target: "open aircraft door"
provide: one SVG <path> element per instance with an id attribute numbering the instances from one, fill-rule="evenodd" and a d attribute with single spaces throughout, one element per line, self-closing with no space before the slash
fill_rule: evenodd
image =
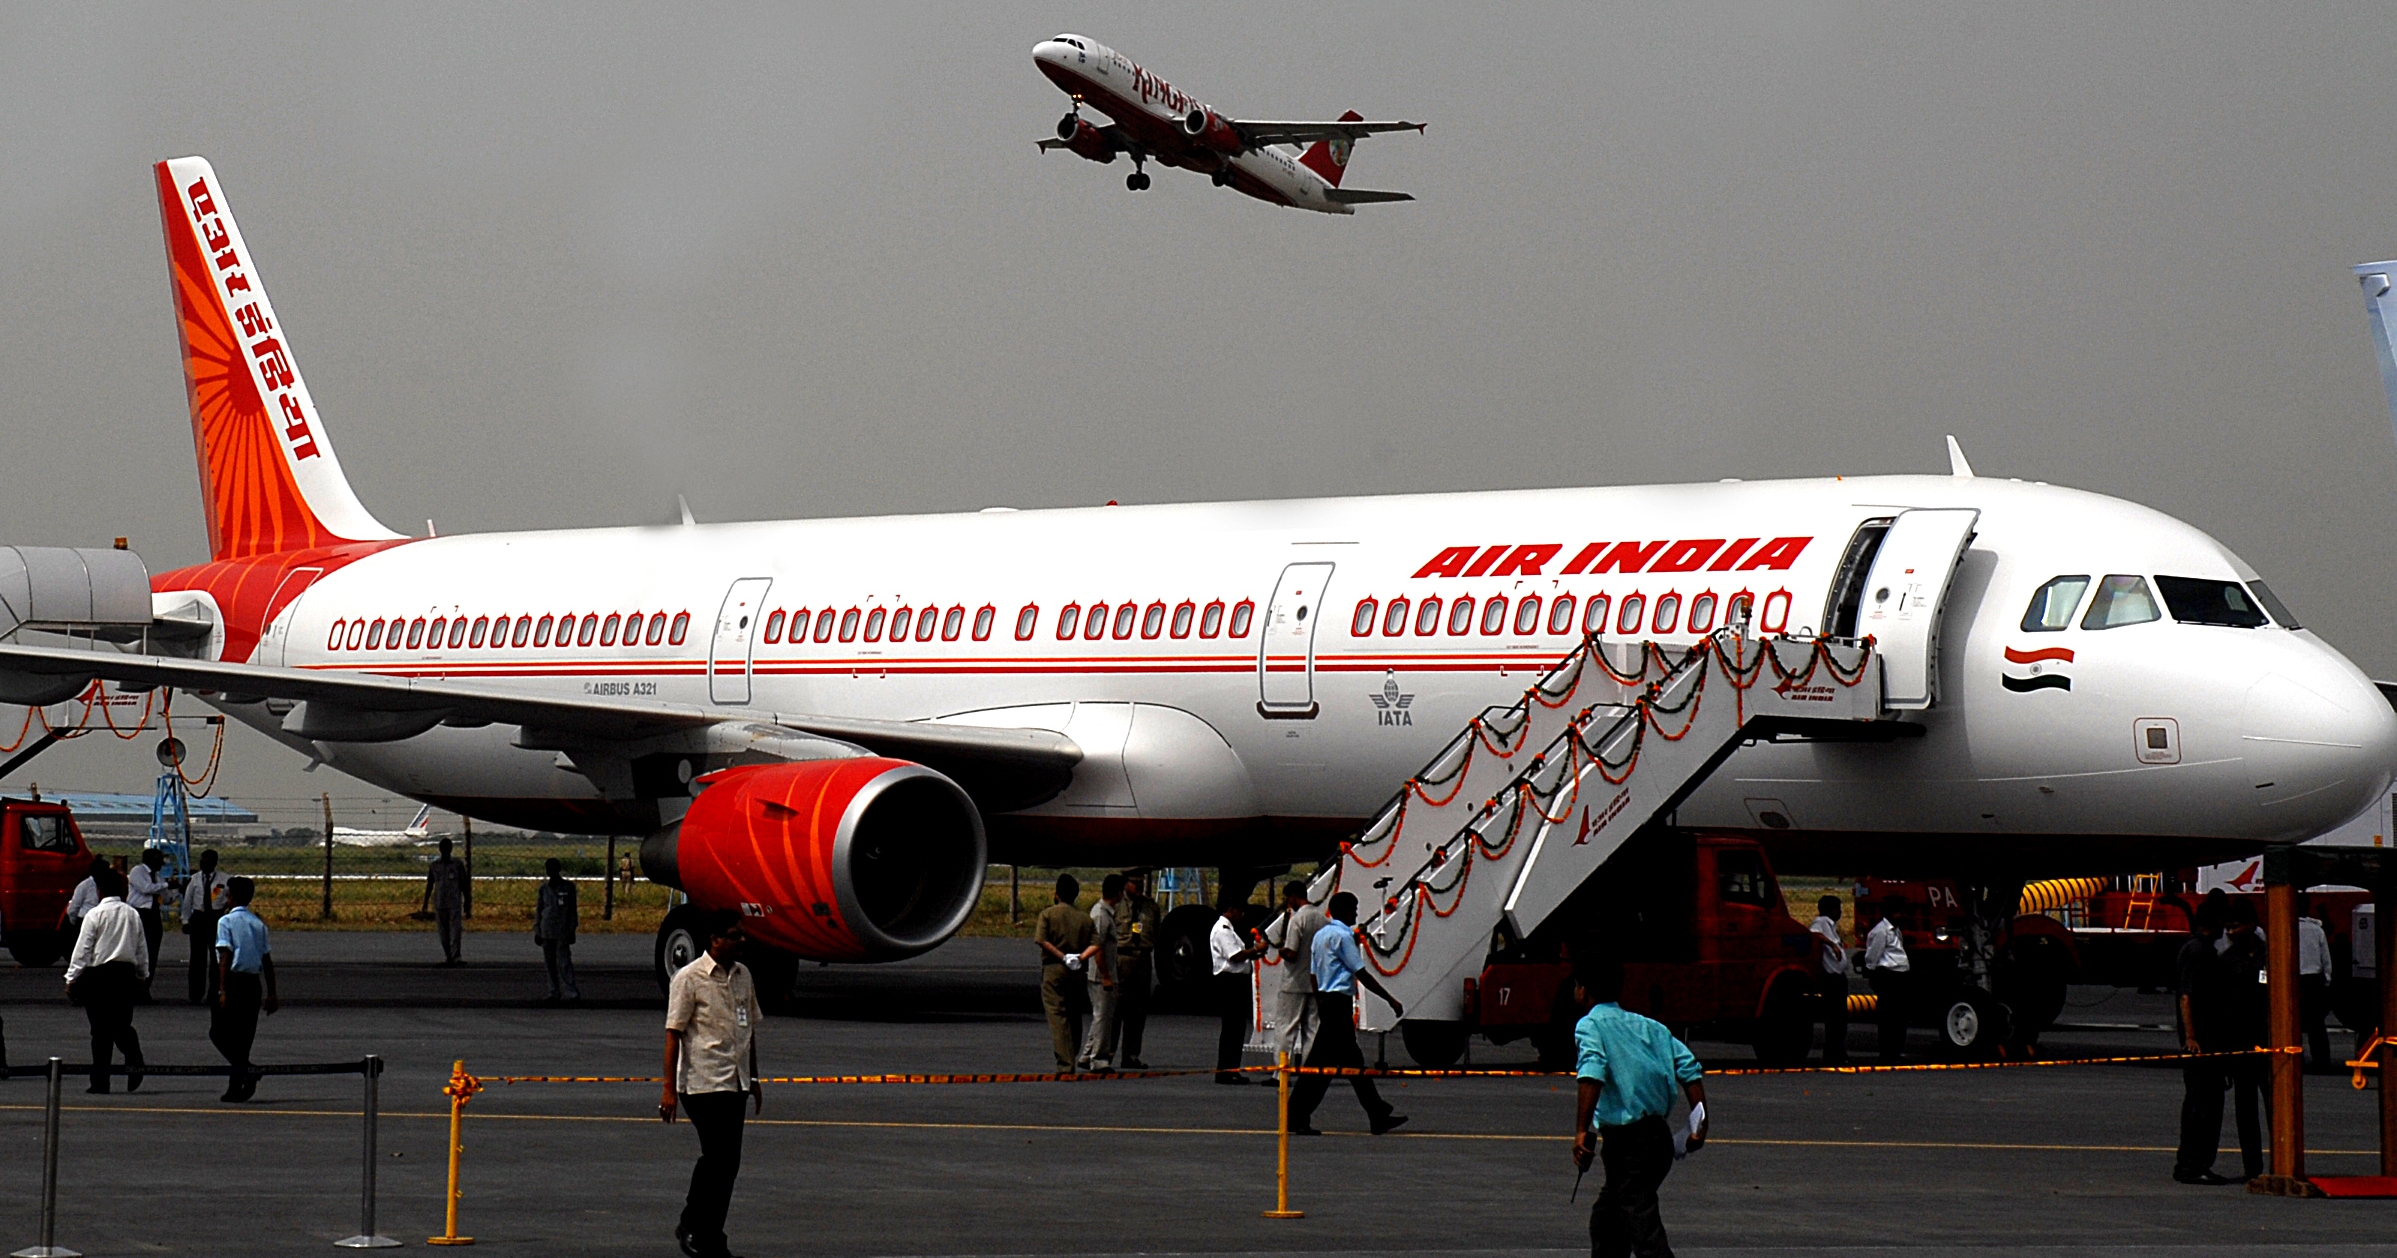
<path id="1" fill-rule="evenodd" d="M 755 640 L 771 578 L 743 578 L 733 582 L 721 607 L 711 639 L 708 675 L 711 701 L 720 704 L 748 704 L 751 700 L 751 672 Z"/>
<path id="2" fill-rule="evenodd" d="M 1320 711 L 1312 695 L 1313 643 L 1323 601 L 1322 594 L 1335 565 L 1325 562 L 1290 563 L 1283 572 L 1267 607 L 1262 628 L 1259 659 L 1260 714 L 1270 719 L 1311 719 Z"/>
<path id="3" fill-rule="evenodd" d="M 1941 609 L 1954 571 L 1972 537 L 1978 514 L 1977 509 L 1911 509 L 1895 515 L 1882 538 L 1865 580 L 1857 633 L 1874 637 L 1876 650 L 1884 659 L 1884 709 L 1917 710 L 1932 707 L 1936 694 Z"/>

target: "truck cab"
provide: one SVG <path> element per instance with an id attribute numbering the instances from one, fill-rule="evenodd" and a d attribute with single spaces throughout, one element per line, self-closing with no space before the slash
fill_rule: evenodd
<path id="1" fill-rule="evenodd" d="M 70 809 L 63 803 L 0 798 L 0 939 L 22 966 L 37 967 L 51 965 L 66 954 L 74 942 L 65 934 L 65 910 L 74 888 L 89 872 L 91 856 Z"/>

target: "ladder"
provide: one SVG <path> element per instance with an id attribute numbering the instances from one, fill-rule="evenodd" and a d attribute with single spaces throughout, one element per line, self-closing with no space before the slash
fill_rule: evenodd
<path id="1" fill-rule="evenodd" d="M 1898 725 L 1883 708 L 1882 659 L 1869 639 L 1749 638 L 1743 621 L 1683 649 L 1651 643 L 1606 643 L 1591 635 L 1513 703 L 1477 716 L 1392 798 L 1315 883 L 1311 897 L 1320 903 L 1342 889 L 1357 895 L 1367 963 L 1415 1019 L 1454 1020 L 1464 1016 L 1464 979 L 1478 975 L 1499 931 L 1519 940 L 1537 928 L 1632 835 L 1679 804 L 1746 740 L 1782 737 L 1878 742 L 1921 728 Z M 1386 1003 L 1360 990 L 1359 1022 L 1366 1031 L 1388 1031 L 1398 1021 Z"/>

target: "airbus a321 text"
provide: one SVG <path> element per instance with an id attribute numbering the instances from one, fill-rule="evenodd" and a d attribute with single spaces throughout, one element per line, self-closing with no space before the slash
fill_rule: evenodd
<path id="1" fill-rule="evenodd" d="M 1686 757 L 1688 781 L 1566 820 L 1560 846 L 1661 826 L 1755 836 L 1785 871 L 2012 879 L 2208 863 L 2310 838 L 2354 816 L 2390 785 L 2397 717 L 2363 673 L 2284 610 L 2247 563 L 2202 531 L 2145 506 L 2077 489 L 1954 473 L 582 529 L 410 538 L 384 527 L 354 495 L 215 173 L 195 156 L 156 167 L 212 559 L 149 579 L 143 624 L 59 624 L 82 642 L 0 644 L 0 700 L 56 703 L 100 680 L 189 691 L 303 756 L 446 810 L 525 828 L 641 836 L 644 869 L 709 907 L 741 907 L 756 942 L 814 960 L 888 960 L 926 951 L 955 933 L 979 898 L 987 863 L 1217 866 L 1247 876 L 1336 855 L 1454 737 L 1593 639 L 1670 662 L 1775 649 L 1882 668 L 1860 705 L 1820 673 L 1737 695 L 1634 688 L 1573 718 L 1592 731 L 1653 700 L 1660 739 L 1697 726 L 1722 739 L 1719 757 Z M 1745 705 L 1796 714 L 1766 726 L 1704 725 Z M 1636 771 L 1677 763 L 1653 738 Z M 1487 719 L 1471 735 L 1512 756 Z M 1372 913 L 1399 901 L 1364 887 Z M 122 605 L 91 591 L 76 608 Z"/>
<path id="2" fill-rule="evenodd" d="M 1093 162 L 1110 163 L 1121 153 L 1135 165 L 1125 184 L 1133 192 L 1147 189 L 1151 180 L 1143 168 L 1149 160 L 1210 175 L 1214 183 L 1274 204 L 1335 214 L 1353 214 L 1356 205 L 1411 200 L 1408 193 L 1342 188 L 1341 183 L 1354 143 L 1373 134 L 1403 130 L 1424 131 L 1426 123 L 1366 120 L 1353 110 L 1332 121 L 1236 120 L 1191 97 L 1122 54 L 1070 32 L 1035 45 L 1035 66 L 1072 99 L 1073 107 L 1059 121 L 1055 137 L 1038 140 L 1040 149 L 1065 148 Z M 1098 110 L 1112 121 L 1097 125 L 1082 116 L 1083 106 Z"/>

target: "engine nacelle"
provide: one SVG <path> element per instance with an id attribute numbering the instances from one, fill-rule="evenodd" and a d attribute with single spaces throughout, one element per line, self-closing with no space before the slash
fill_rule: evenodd
<path id="1" fill-rule="evenodd" d="M 1185 133 L 1204 147 L 1226 156 L 1235 156 L 1243 152 L 1246 146 L 1237 131 L 1226 121 L 1209 108 L 1195 106 L 1183 119 L 1181 125 Z"/>
<path id="2" fill-rule="evenodd" d="M 1084 120 L 1075 117 L 1071 135 L 1065 133 L 1067 129 L 1061 124 L 1059 130 L 1068 150 L 1086 159 L 1103 164 L 1112 163 L 1116 154 L 1116 145 L 1103 131 Z"/>
<path id="3" fill-rule="evenodd" d="M 644 842 L 641 861 L 650 879 L 682 888 L 702 909 L 741 909 L 746 931 L 756 942 L 822 961 L 892 961 L 920 954 L 947 940 L 965 921 L 978 901 L 985 879 L 986 841 L 979 811 L 954 781 L 922 765 L 878 756 L 728 768 L 702 777 L 705 787 L 679 823 Z"/>

